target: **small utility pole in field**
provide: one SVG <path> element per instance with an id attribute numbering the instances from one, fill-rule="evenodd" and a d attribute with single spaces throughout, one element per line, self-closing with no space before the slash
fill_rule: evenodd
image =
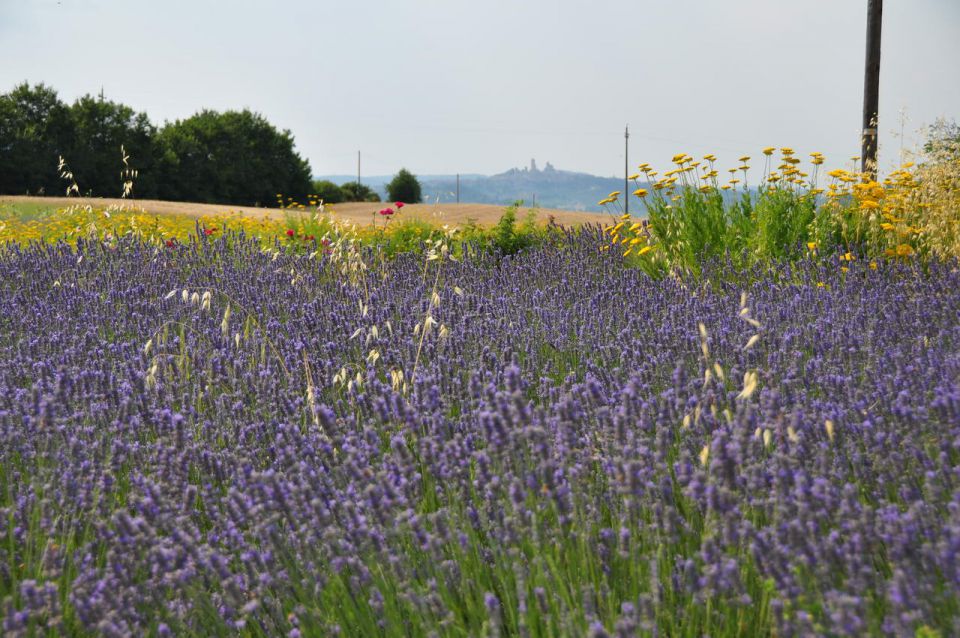
<path id="1" fill-rule="evenodd" d="M 625 157 L 624 192 L 624 213 L 629 215 L 629 200 L 630 202 L 628 180 L 629 171 L 628 150 L 629 152 L 628 143 L 629 135 L 628 126 L 625 129 Z"/>
<path id="2" fill-rule="evenodd" d="M 877 175 L 878 117 L 879 85 L 880 58 L 881 50 L 882 0 L 868 0 L 866 47 L 862 134 L 861 170 L 875 180 Z"/>

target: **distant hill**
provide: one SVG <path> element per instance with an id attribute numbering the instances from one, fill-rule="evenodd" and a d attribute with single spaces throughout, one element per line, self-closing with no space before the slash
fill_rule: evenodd
<path id="1" fill-rule="evenodd" d="M 460 202 L 508 205 L 518 200 L 523 200 L 525 205 L 576 211 L 602 211 L 597 203 L 612 191 L 624 189 L 623 177 L 601 177 L 589 174 L 555 169 L 548 161 L 543 169 L 538 168 L 532 159 L 529 167 L 511 169 L 505 172 L 491 176 L 466 174 L 460 176 Z M 456 175 L 417 175 L 421 184 L 424 201 L 456 202 Z M 393 176 L 364 176 L 361 181 L 385 196 L 385 186 Z M 357 176 L 339 175 L 325 175 L 314 179 L 326 179 L 339 184 L 355 181 Z"/>

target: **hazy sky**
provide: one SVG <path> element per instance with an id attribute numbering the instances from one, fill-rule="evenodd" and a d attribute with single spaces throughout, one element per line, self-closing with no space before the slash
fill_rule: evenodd
<path id="1" fill-rule="evenodd" d="M 564 169 L 611 175 L 623 173 L 623 127 L 630 124 L 630 164 L 648 161 L 662 168 L 675 152 L 716 153 L 724 161 L 773 145 L 826 153 L 830 167 L 859 152 L 867 0 L 553 0 L 367 0 L 360 2 L 313 0 L 235 1 L 185 0 L 0 0 L 0 93 L 25 80 L 52 85 L 66 102 L 103 88 L 107 97 L 146 112 L 155 123 L 187 117 L 203 107 L 221 110 L 248 107 L 294 133 L 297 146 L 317 174 L 356 172 L 356 150 L 362 150 L 364 174 L 391 174 L 404 165 L 415 173 L 495 173 L 536 160 Z M 960 119 L 960 0 L 888 0 L 885 4 L 880 102 L 881 166 L 895 160 L 900 151 L 901 112 L 905 113 L 906 147 L 915 146 L 919 128 L 940 116 Z"/>

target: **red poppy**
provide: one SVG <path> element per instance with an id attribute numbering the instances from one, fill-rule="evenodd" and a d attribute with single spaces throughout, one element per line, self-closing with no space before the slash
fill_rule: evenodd
<path id="1" fill-rule="evenodd" d="M 402 202 L 395 202 L 395 206 L 398 210 L 406 205 Z"/>
<path id="2" fill-rule="evenodd" d="M 211 228 L 208 228 L 204 229 L 204 234 L 208 236 L 213 234 L 213 233 L 215 229 Z"/>
<path id="3" fill-rule="evenodd" d="M 168 239 L 165 243 L 166 247 L 171 248 L 175 247 L 174 246 L 174 242 L 172 239 Z"/>
<path id="4" fill-rule="evenodd" d="M 379 211 L 380 216 L 381 215 L 388 216 L 394 214 L 394 210 L 393 209 L 388 207 Z"/>
<path id="5" fill-rule="evenodd" d="M 291 238 L 295 236 L 295 231 L 291 229 L 289 229 L 286 231 L 286 235 Z"/>
<path id="6" fill-rule="evenodd" d="M 314 235 L 310 235 L 306 237 L 307 242 L 308 241 L 313 241 L 315 240 L 315 236 Z"/>
<path id="7" fill-rule="evenodd" d="M 321 243 L 322 245 L 326 247 L 330 245 L 331 242 L 330 241 L 328 238 L 324 238 Z"/>

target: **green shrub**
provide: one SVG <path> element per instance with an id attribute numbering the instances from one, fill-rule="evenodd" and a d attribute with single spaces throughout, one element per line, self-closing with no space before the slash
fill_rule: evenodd
<path id="1" fill-rule="evenodd" d="M 416 217 L 402 217 L 389 223 L 388 227 L 384 234 L 384 247 L 388 257 L 405 252 L 421 252 L 426 241 L 440 238 L 443 234 L 443 230 L 434 224 Z"/>
<path id="2" fill-rule="evenodd" d="M 421 190 L 421 185 L 415 176 L 403 167 L 386 186 L 390 200 L 395 202 L 418 203 L 422 201 Z"/>
<path id="3" fill-rule="evenodd" d="M 518 201 L 506 209 L 491 233 L 493 246 L 502 253 L 508 255 L 515 254 L 533 245 L 538 238 L 539 230 L 536 224 L 536 213 L 531 209 L 522 224 L 517 225 L 517 209 L 524 202 Z"/>
<path id="4" fill-rule="evenodd" d="M 340 186 L 341 191 L 344 202 L 380 202 L 381 198 L 375 191 L 368 186 L 357 182 L 349 182 Z"/>
<path id="5" fill-rule="evenodd" d="M 654 180 L 658 173 L 645 164 L 639 166 L 649 181 L 632 193 L 641 199 L 648 218 L 643 221 L 622 213 L 618 190 L 599 202 L 619 218 L 605 229 L 612 239 L 609 249 L 617 250 L 631 263 L 654 275 L 700 276 L 702 263 L 726 259 L 736 268 L 809 257 L 838 258 L 841 266 L 859 258 L 926 259 L 932 255 L 947 257 L 960 255 L 960 224 L 957 220 L 959 160 L 930 153 L 932 160 L 910 171 L 911 162 L 877 182 L 875 176 L 837 168 L 821 175 L 822 154 L 811 152 L 809 173 L 804 171 L 792 148 L 783 148 L 779 166 L 772 157 L 776 148 L 763 149 L 763 175 L 758 185 L 747 186 L 750 157 L 740 158 L 741 165 L 730 170 L 730 181 L 721 183 L 711 154 L 698 161 L 683 153 L 672 158 L 676 167 Z M 948 132 L 941 147 L 950 149 Z M 825 188 L 818 185 L 818 180 L 826 180 Z"/>
<path id="6" fill-rule="evenodd" d="M 336 204 L 344 201 L 344 193 L 341 187 L 333 182 L 328 180 L 317 180 L 313 182 L 313 193 L 326 204 Z"/>

